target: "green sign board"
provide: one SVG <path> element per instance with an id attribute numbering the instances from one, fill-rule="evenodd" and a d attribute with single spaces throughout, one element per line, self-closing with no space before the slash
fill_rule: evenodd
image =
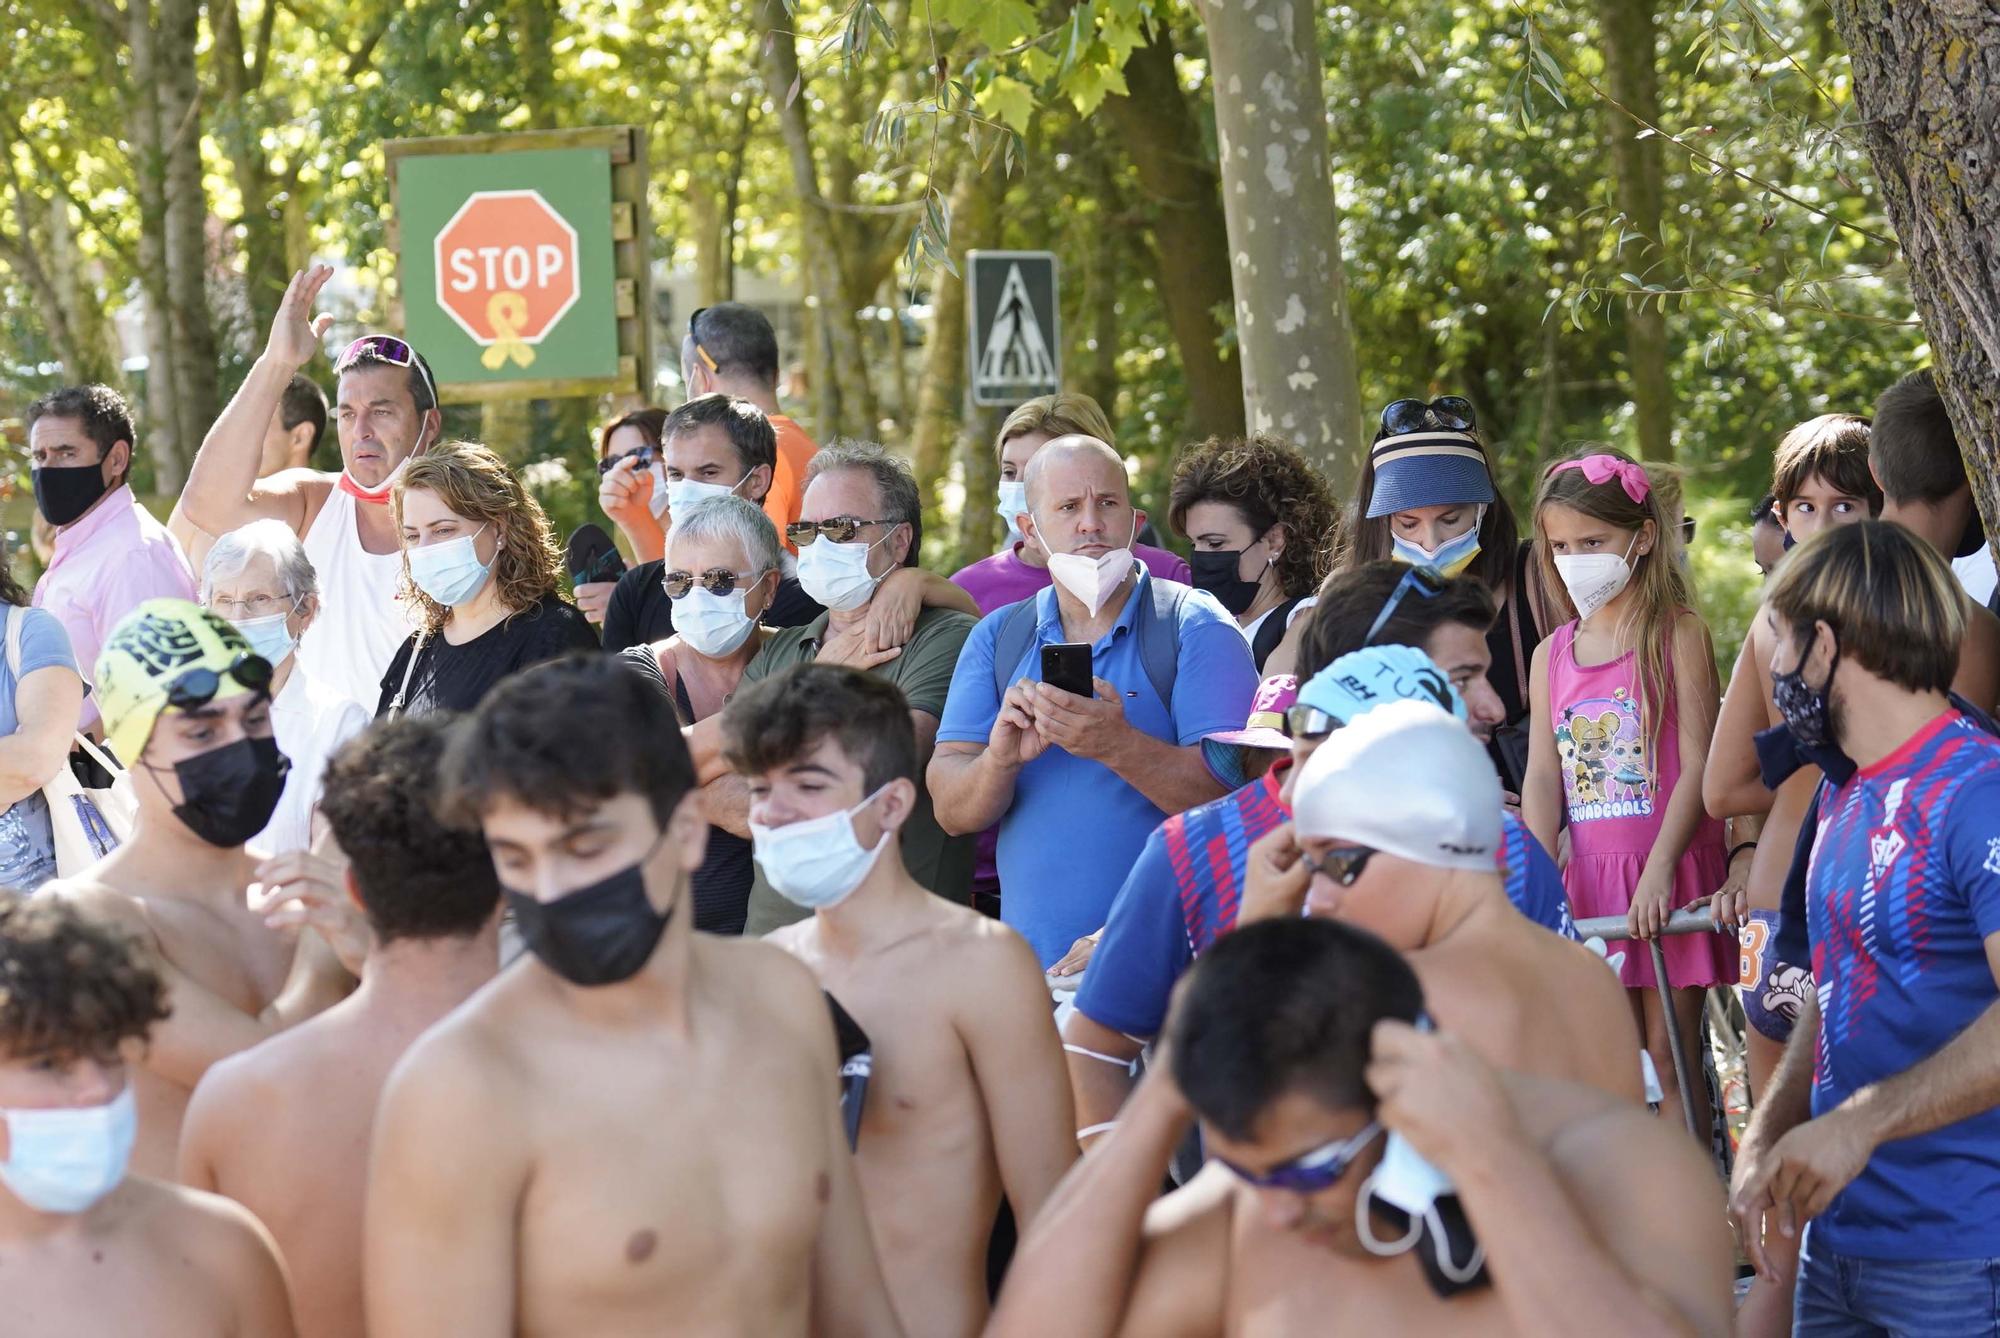
<path id="1" fill-rule="evenodd" d="M 612 131 L 550 132 L 395 142 L 390 149 L 404 332 L 432 364 L 443 399 L 460 400 L 614 392 L 645 394 L 637 369 L 650 366 L 650 341 L 639 296 L 645 286 L 644 256 L 635 211 L 643 209 L 643 163 L 632 173 L 637 133 L 621 127 Z M 606 136 L 616 136 L 628 146 L 622 156 Z"/>

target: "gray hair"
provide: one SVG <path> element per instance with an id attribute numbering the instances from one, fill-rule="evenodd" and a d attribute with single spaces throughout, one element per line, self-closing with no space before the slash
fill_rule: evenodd
<path id="1" fill-rule="evenodd" d="M 230 579 L 242 574 L 255 556 L 262 555 L 271 559 L 289 597 L 296 601 L 319 592 L 316 572 L 299 538 L 291 528 L 280 520 L 268 518 L 256 521 L 229 532 L 219 538 L 211 549 L 202 567 L 200 601 L 206 605 L 217 581 Z"/>
<path id="2" fill-rule="evenodd" d="M 683 538 L 693 541 L 731 541 L 740 545 L 758 576 L 780 567 L 783 552 L 775 527 L 761 507 L 741 497 L 733 496 L 702 499 L 688 507 L 685 515 L 676 515 L 668 535 L 668 547 Z"/>
<path id="3" fill-rule="evenodd" d="M 882 503 L 882 516 L 863 518 L 917 525 L 921 515 L 921 503 L 918 485 L 911 466 L 880 444 L 866 441 L 842 439 L 825 446 L 812 457 L 804 477 L 807 485 L 823 474 L 836 469 L 854 469 L 872 476 Z"/>

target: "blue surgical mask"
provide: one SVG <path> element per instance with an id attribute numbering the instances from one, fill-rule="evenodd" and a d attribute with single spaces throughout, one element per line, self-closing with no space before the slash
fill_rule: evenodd
<path id="1" fill-rule="evenodd" d="M 666 486 L 667 508 L 670 513 L 684 516 L 697 503 L 704 500 L 724 498 L 736 495 L 736 488 L 741 486 L 741 479 L 734 485 L 724 485 L 684 478 L 669 481 Z"/>
<path id="2" fill-rule="evenodd" d="M 1446 541 L 1431 551 L 1401 536 L 1392 535 L 1392 557 L 1411 566 L 1431 567 L 1448 578 L 1461 574 L 1481 550 L 1480 535 L 1485 509 L 1482 505 L 1478 510 L 1473 526 L 1464 533 Z"/>
<path id="3" fill-rule="evenodd" d="M 0 1111 L 9 1133 L 9 1155 L 0 1165 L 0 1182 L 27 1207 L 43 1213 L 74 1214 L 86 1210 L 114 1190 L 125 1178 L 136 1136 L 137 1119 L 135 1094 L 129 1082 L 116 1098 L 101 1106 Z"/>
<path id="4" fill-rule="evenodd" d="M 998 484 L 998 503 L 995 509 L 1007 527 L 1009 545 L 1019 541 L 1022 536 L 1017 524 L 1017 517 L 1028 510 L 1025 482 L 1020 480 L 1004 480 Z"/>
<path id="5" fill-rule="evenodd" d="M 896 833 L 886 829 L 872 850 L 861 845 L 853 827 L 853 817 L 882 793 L 880 789 L 850 809 L 772 829 L 751 821 L 754 857 L 773 889 L 795 904 L 811 911 L 840 904 L 858 888 Z"/>
<path id="6" fill-rule="evenodd" d="M 279 665 L 292 653 L 297 641 L 289 629 L 290 613 L 280 613 L 257 618 L 236 621 L 232 624 L 247 640 L 253 652 L 275 666 Z"/>
<path id="7" fill-rule="evenodd" d="M 726 595 L 718 595 L 697 586 L 673 604 L 673 627 L 680 638 L 699 655 L 713 659 L 724 657 L 741 647 L 755 629 L 757 622 L 746 613 L 746 590 L 738 589 Z"/>
<path id="8" fill-rule="evenodd" d="M 453 608 L 466 604 L 482 587 L 490 574 L 490 564 L 482 563 L 476 556 L 474 540 L 487 527 L 483 526 L 475 534 L 407 550 L 407 557 L 413 581 L 424 594 L 441 606 Z"/>
<path id="9" fill-rule="evenodd" d="M 856 541 L 840 543 L 821 537 L 801 548 L 797 562 L 797 578 L 806 594 L 826 609 L 844 612 L 859 608 L 870 601 L 884 577 L 873 575 L 869 569 L 870 555 L 875 547 L 888 538 L 887 533 L 875 545 Z"/>

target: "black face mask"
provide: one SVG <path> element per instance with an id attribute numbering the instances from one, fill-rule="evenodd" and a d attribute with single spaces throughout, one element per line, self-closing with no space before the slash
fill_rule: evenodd
<path id="1" fill-rule="evenodd" d="M 174 769 L 184 799 L 172 811 L 200 839 L 219 848 L 239 847 L 267 826 L 282 795 L 291 764 L 271 737 L 242 739 L 176 763 Z"/>
<path id="2" fill-rule="evenodd" d="M 1798 663 L 1790 672 L 1772 674 L 1773 699 L 1794 739 L 1803 749 L 1818 749 L 1836 742 L 1831 720 L 1830 689 L 1839 658 L 1839 648 L 1836 642 L 1825 679 L 1818 689 L 1807 685 L 1804 679 L 1804 670 L 1811 653 L 1811 642 L 1807 646 Z"/>
<path id="3" fill-rule="evenodd" d="M 657 912 L 646 895 L 641 862 L 547 903 L 503 886 L 502 893 L 529 950 L 548 968 L 572 984 L 587 987 L 615 984 L 634 976 L 649 960 L 672 917 L 673 911 Z"/>
<path id="4" fill-rule="evenodd" d="M 103 478 L 102 465 L 98 463 L 83 466 L 36 468 L 31 471 L 33 490 L 39 512 L 52 525 L 59 527 L 74 523 L 110 490 Z"/>
<path id="5" fill-rule="evenodd" d="M 1240 580 L 1240 563 L 1244 550 L 1224 551 L 1194 550 L 1189 559 L 1193 586 L 1214 596 L 1232 616 L 1241 616 L 1254 602 L 1261 587 L 1261 582 Z"/>
<path id="6" fill-rule="evenodd" d="M 1971 556 L 1987 546 L 1987 537 L 1981 514 L 1975 501 L 1972 505 L 1966 527 L 1962 534 L 1957 548 L 1953 555 L 1954 559 Z"/>

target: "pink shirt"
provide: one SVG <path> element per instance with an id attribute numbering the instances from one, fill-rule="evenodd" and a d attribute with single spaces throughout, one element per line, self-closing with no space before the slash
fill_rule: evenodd
<path id="1" fill-rule="evenodd" d="M 109 492 L 88 515 L 57 532 L 51 562 L 36 587 L 32 604 L 53 614 L 67 632 L 79 673 L 90 683 L 101 648 L 114 627 L 140 603 L 155 597 L 195 598 L 195 581 L 181 549 L 166 527 L 141 506 L 127 485 Z M 80 726 L 86 728 L 99 717 L 93 698 L 85 697 Z"/>
<path id="2" fill-rule="evenodd" d="M 1020 558 L 1021 542 L 1017 542 L 999 553 L 963 568 L 949 579 L 971 595 L 983 615 L 1002 607 L 1034 596 L 1052 583 L 1048 568 L 1028 565 Z M 1154 576 L 1184 584 L 1191 584 L 1190 569 L 1186 561 L 1174 553 L 1142 544 L 1134 547 L 1134 555 Z"/>

